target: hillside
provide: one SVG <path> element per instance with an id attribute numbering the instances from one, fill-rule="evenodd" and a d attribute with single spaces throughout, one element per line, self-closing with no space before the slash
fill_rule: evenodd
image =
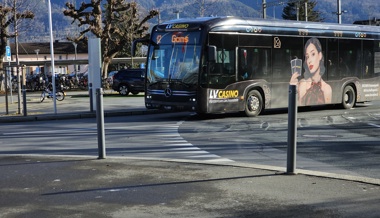
<path id="1" fill-rule="evenodd" d="M 205 0 L 204 16 L 225 16 L 223 15 L 233 16 L 254 17 L 258 18 L 262 17 L 261 4 L 263 0 Z M 196 2 L 202 2 L 199 0 L 190 0 L 179 3 L 174 0 L 135 0 L 140 6 L 140 12 L 144 14 L 146 11 L 154 8 L 160 10 L 161 17 L 161 21 L 175 19 L 177 15 L 173 12 L 179 11 L 179 17 L 196 17 L 200 16 L 200 12 L 201 6 Z M 364 1 L 350 0 L 342 0 L 342 10 L 348 11 L 342 15 L 342 23 L 352 23 L 357 20 L 367 20 L 375 17 L 380 19 L 380 5 L 377 0 L 368 0 Z M 32 9 L 35 13 L 36 17 L 30 24 L 26 34 L 20 34 L 20 41 L 49 41 L 48 32 L 49 28 L 47 12 L 48 8 L 47 0 L 31 0 L 37 3 Z M 89 0 L 51 0 L 52 6 L 54 39 L 64 40 L 68 34 L 72 34 L 79 31 L 75 25 L 71 25 L 71 20 L 63 15 L 63 11 L 65 8 L 65 3 L 69 1 L 74 3 L 79 6 L 82 1 L 89 2 Z M 326 22 L 337 22 L 337 0 L 318 0 L 317 5 L 315 9 L 321 12 Z M 267 19 L 281 19 L 283 5 L 267 8 Z M 158 23 L 158 18 L 151 20 L 152 24 Z M 268 3 L 273 1 L 267 0 Z"/>

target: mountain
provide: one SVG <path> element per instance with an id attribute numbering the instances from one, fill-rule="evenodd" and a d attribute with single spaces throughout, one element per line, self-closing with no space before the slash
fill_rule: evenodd
<path id="1" fill-rule="evenodd" d="M 148 10 L 157 9 L 161 12 L 160 21 L 175 19 L 178 13 L 178 17 L 198 17 L 202 7 L 198 3 L 204 0 L 191 0 L 178 2 L 178 0 L 135 0 L 140 7 L 140 12 L 145 15 Z M 237 16 L 262 18 L 262 0 L 205 0 L 204 16 Z M 20 42 L 49 41 L 48 2 L 48 0 L 27 0 L 31 2 L 34 1 L 36 5 L 31 9 L 35 14 L 35 19 L 29 22 L 29 27 L 24 34 L 20 33 Z M 341 4 L 342 11 L 347 11 L 342 14 L 342 23 L 352 23 L 358 20 L 367 20 L 375 17 L 380 19 L 380 5 L 377 0 L 368 0 L 364 1 L 350 0 L 341 0 Z M 62 15 L 66 2 L 71 2 L 78 7 L 83 1 L 88 2 L 91 0 L 51 0 L 52 8 L 52 16 L 54 39 L 61 40 L 65 40 L 68 35 L 79 32 L 79 28 L 75 25 L 71 25 L 71 19 Z M 337 22 L 337 0 L 317 0 L 316 10 L 320 11 L 326 22 Z M 278 4 L 278 5 L 267 8 L 267 19 L 282 19 L 281 15 L 284 5 Z M 151 24 L 159 23 L 158 18 L 150 20 Z M 280 1 L 273 1 L 267 0 L 267 3 L 274 2 L 282 3 Z M 288 2 L 285 0 L 283 2 Z"/>

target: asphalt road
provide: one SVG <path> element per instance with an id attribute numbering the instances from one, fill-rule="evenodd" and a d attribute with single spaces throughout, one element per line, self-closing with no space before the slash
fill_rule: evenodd
<path id="1" fill-rule="evenodd" d="M 19 154 L 11 155 L 4 152 L 0 156 L 0 167 L 2 174 L 0 178 L 0 205 L 1 217 L 158 217 L 304 217 L 378 217 L 380 198 L 380 183 L 375 179 L 364 180 L 357 177 L 299 169 L 296 175 L 284 174 L 284 168 L 277 169 L 263 165 L 224 161 L 210 162 L 199 160 L 164 158 L 113 157 L 108 155 L 106 159 L 98 159 L 92 155 L 75 155 L 71 154 L 51 155 L 47 153 L 36 155 L 24 155 L 21 149 Z M 73 97 L 63 100 L 68 104 L 58 104 L 58 114 L 51 114 L 51 101 L 45 109 L 38 109 L 26 118 L 19 115 L 11 115 L 19 121 L 26 121 L 30 116 L 34 120 L 40 120 L 45 117 L 45 121 L 21 123 L 9 119 L 9 115 L 0 117 L 1 127 L 0 147 L 10 146 L 9 135 L 4 138 L 4 133 L 9 133 L 12 127 L 34 125 L 36 129 L 30 131 L 54 131 L 50 123 L 67 123 L 74 118 L 80 123 L 95 125 L 94 118 L 76 119 L 84 112 L 73 111 L 80 107 L 79 102 L 86 106 L 86 100 L 82 97 Z M 187 134 L 194 134 L 182 122 L 178 123 L 178 115 L 164 121 L 177 126 L 171 130 L 158 125 L 149 128 L 175 139 L 174 134 L 179 134 L 185 138 Z M 69 130 L 58 136 L 61 142 L 69 143 L 74 142 L 79 146 L 89 140 L 76 141 L 72 139 L 79 137 L 87 131 L 86 137 L 92 140 L 92 151 L 96 150 L 95 128 L 87 125 L 87 129 L 73 135 Z M 105 109 L 108 119 L 121 123 L 126 112 L 134 109 L 113 109 L 106 104 Z M 50 151 L 62 148 L 56 143 L 56 136 L 46 137 L 46 144 L 37 145 Z M 122 98 L 114 97 L 117 106 L 127 107 L 132 105 L 130 98 Z M 199 127 L 208 126 L 213 129 L 212 119 L 197 125 Z M 243 131 L 231 122 L 229 128 L 236 133 Z M 130 115 L 147 114 L 142 107 Z M 236 138 L 224 131 L 223 135 L 236 142 Z M 33 139 L 22 143 L 25 147 L 33 145 Z M 211 142 L 217 140 L 209 134 Z M 116 131 L 128 131 L 111 127 Z M 35 103 L 35 107 L 40 107 L 40 103 Z M 226 123 L 231 120 L 223 118 Z M 156 139 L 157 145 L 162 142 Z M 146 140 L 152 141 L 153 137 Z M 17 151 L 17 146 L 12 149 Z M 128 129 L 124 122 L 124 128 Z"/>
<path id="2" fill-rule="evenodd" d="M 144 108 L 142 95 L 124 97 L 107 90 L 104 94 L 104 100 L 105 116 L 114 116 L 107 119 L 105 124 L 107 149 L 110 155 L 121 156 L 183 159 L 219 162 L 238 162 L 268 166 L 272 169 L 281 169 L 287 166 L 287 137 L 288 131 L 286 110 L 273 110 L 255 118 L 247 118 L 238 114 L 214 115 L 207 119 L 197 117 L 188 113 L 174 113 L 148 116 L 149 112 Z M 378 120 L 380 120 L 379 106 L 376 102 L 371 106 L 359 106 L 352 110 L 340 110 L 330 107 L 313 110 L 301 110 L 298 114 L 298 129 L 296 166 L 297 170 L 307 170 L 361 177 L 380 179 L 380 168 L 377 164 L 380 160 L 378 154 Z M 43 123 L 17 124 L 9 125 L 3 133 L 3 153 L 21 154 L 24 148 L 26 153 L 60 154 L 61 149 L 72 150 L 64 154 L 85 154 L 89 152 L 96 153 L 95 147 L 90 144 L 96 142 L 96 122 L 85 119 L 64 120 L 68 118 L 94 118 L 95 114 L 89 112 L 89 99 L 86 91 L 79 92 L 68 92 L 67 98 L 61 102 L 57 102 L 58 114 L 51 114 L 52 101 L 39 103 L 39 93 L 28 93 L 28 110 L 31 111 L 28 116 L 16 115 L 0 117 L 0 120 L 34 120 L 47 121 Z M 81 142 L 81 149 L 72 148 L 73 144 L 65 144 L 68 137 L 72 137 Z M 24 143 L 21 139 L 33 141 L 36 148 L 22 147 Z M 49 141 L 55 141 L 60 149 L 47 149 Z M 125 116 L 123 115 L 146 114 L 144 117 Z M 50 119 L 65 119 L 59 122 L 51 122 Z"/>

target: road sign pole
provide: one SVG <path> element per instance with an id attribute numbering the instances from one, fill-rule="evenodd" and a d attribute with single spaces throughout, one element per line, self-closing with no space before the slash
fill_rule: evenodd
<path id="1" fill-rule="evenodd" d="M 6 111 L 6 115 L 10 114 L 9 113 L 8 100 L 8 72 L 9 68 L 7 68 L 5 72 L 5 85 L 4 83 L 5 87 L 5 101 Z"/>

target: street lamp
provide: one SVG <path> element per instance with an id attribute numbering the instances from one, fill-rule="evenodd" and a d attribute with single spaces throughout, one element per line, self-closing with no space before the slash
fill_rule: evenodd
<path id="1" fill-rule="evenodd" d="M 337 13 L 338 23 L 340 24 L 342 23 L 342 19 L 341 15 L 344 13 L 346 13 L 349 11 L 345 10 L 342 11 L 341 6 L 341 0 L 337 0 L 337 10 L 336 15 Z"/>
<path id="2" fill-rule="evenodd" d="M 52 15 L 51 4 L 51 0 L 49 0 L 48 3 L 49 22 L 50 42 L 51 61 L 52 75 L 53 96 L 54 108 L 54 114 L 57 114 L 56 99 L 56 89 L 55 78 L 54 53 L 53 37 L 52 24 Z"/>
<path id="3" fill-rule="evenodd" d="M 77 67 L 76 63 L 77 57 L 77 43 L 76 42 L 72 42 L 73 46 L 74 46 L 75 54 L 75 55 L 74 70 L 76 76 L 77 71 Z"/>

